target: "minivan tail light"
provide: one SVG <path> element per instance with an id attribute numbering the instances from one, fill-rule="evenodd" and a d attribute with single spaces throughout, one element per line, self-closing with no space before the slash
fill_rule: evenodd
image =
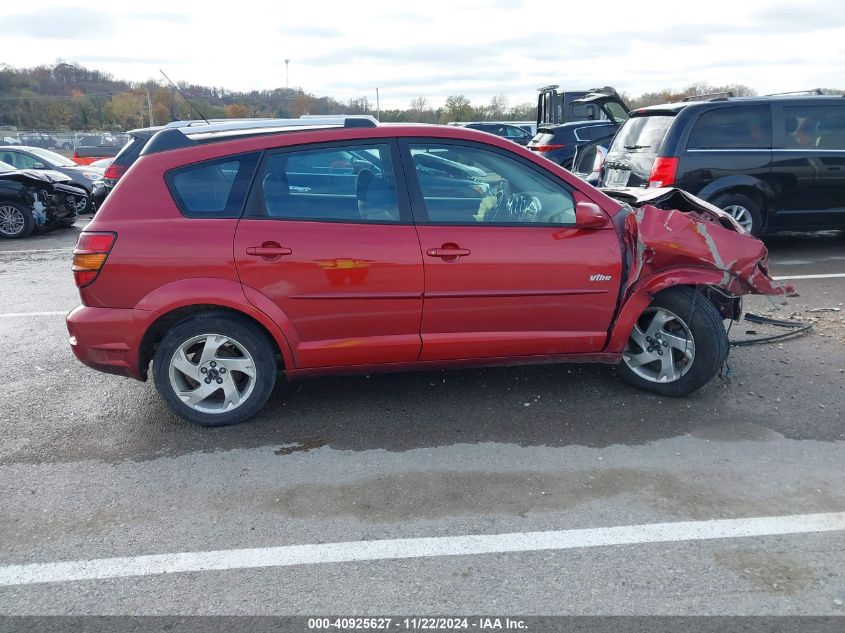
<path id="1" fill-rule="evenodd" d="M 565 147 L 565 144 L 549 144 L 545 145 L 538 145 L 530 146 L 527 148 L 533 151 L 545 152 L 563 148 Z"/>
<path id="2" fill-rule="evenodd" d="M 78 288 L 82 288 L 91 284 L 96 279 L 106 260 L 117 238 L 116 233 L 106 232 L 81 232 L 77 244 L 73 252 L 73 270 L 75 282 Z"/>
<path id="3" fill-rule="evenodd" d="M 648 188 L 668 187 L 674 184 L 676 178 L 678 163 L 678 157 L 657 157 L 654 162 L 651 172 L 648 179 Z"/>
<path id="4" fill-rule="evenodd" d="M 128 168 L 126 165 L 122 165 L 110 164 L 106 169 L 104 173 L 104 178 L 113 180 L 117 180 L 124 175 Z"/>

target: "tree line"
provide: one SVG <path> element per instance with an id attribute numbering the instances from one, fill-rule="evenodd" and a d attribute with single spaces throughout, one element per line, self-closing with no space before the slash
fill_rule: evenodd
<path id="1" fill-rule="evenodd" d="M 7 65 L 0 65 L 0 126 L 22 129 L 79 130 L 125 130 L 150 125 L 150 117 L 157 126 L 171 121 L 198 118 L 242 118 L 246 117 L 295 118 L 303 114 L 377 114 L 375 104 L 365 97 L 343 101 L 327 96 L 318 97 L 299 88 L 281 88 L 243 92 L 179 82 L 178 87 L 192 102 L 194 109 L 172 87 L 154 81 L 136 82 L 115 79 L 107 73 L 60 61 L 55 64 L 18 69 Z M 535 120 L 537 103 L 510 104 L 506 96 L 497 94 L 486 104 L 474 104 L 463 94 L 448 96 L 442 105 L 432 104 L 424 95 L 413 99 L 405 109 L 383 109 L 377 112 L 381 121 L 400 122 L 446 123 L 454 121 L 499 120 Z M 695 83 L 680 91 L 663 90 L 634 97 L 621 95 L 628 105 L 633 108 L 680 99 L 690 95 L 729 91 L 738 96 L 753 96 L 757 92 L 745 85 L 714 86 L 704 83 Z M 842 94 L 841 90 L 826 90 L 831 93 Z"/>

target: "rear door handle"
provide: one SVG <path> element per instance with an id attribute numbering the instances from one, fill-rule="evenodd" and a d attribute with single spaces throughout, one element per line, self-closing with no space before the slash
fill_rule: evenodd
<path id="1" fill-rule="evenodd" d="M 261 257 L 268 260 L 274 260 L 284 255 L 288 255 L 292 254 L 292 248 L 283 247 L 277 243 L 273 242 L 264 242 L 261 246 L 247 247 L 246 251 L 247 255 Z"/>
<path id="2" fill-rule="evenodd" d="M 427 250 L 427 255 L 432 257 L 449 258 L 455 258 L 470 255 L 470 249 L 452 248 L 434 248 Z"/>

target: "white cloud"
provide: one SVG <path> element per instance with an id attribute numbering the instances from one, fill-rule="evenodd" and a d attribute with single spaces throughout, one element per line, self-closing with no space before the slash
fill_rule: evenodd
<path id="1" fill-rule="evenodd" d="M 573 89 L 609 85 L 633 95 L 703 81 L 717 84 L 744 83 L 764 93 L 815 87 L 843 87 L 838 62 L 845 52 L 845 5 L 824 0 L 802 3 L 799 11 L 793 2 L 711 0 L 706 7 L 677 3 L 658 7 L 616 0 L 602 2 L 599 10 L 589 3 L 552 3 L 547 0 L 503 0 L 351 3 L 322 1 L 317 3 L 255 1 L 241 5 L 144 0 L 144 11 L 111 1 L 88 0 L 81 2 L 41 2 L 36 12 L 28 4 L 7 2 L 0 23 L 4 43 L 1 61 L 17 67 L 51 63 L 60 58 L 98 68 L 130 80 L 158 79 L 160 66 L 175 80 L 240 89 L 269 89 L 285 85 L 285 58 L 290 59 L 290 84 L 320 96 L 375 98 L 375 88 L 379 86 L 382 107 L 406 107 L 411 98 L 420 94 L 437 105 L 449 94 L 462 93 L 481 103 L 502 92 L 513 103 L 534 101 L 538 86 L 554 82 Z"/>

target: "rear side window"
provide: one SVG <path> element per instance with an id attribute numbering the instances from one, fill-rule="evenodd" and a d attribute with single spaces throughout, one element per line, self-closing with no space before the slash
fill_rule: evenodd
<path id="1" fill-rule="evenodd" d="M 753 107 L 744 107 L 722 108 L 706 112 L 699 117 L 694 126 L 687 145 L 688 149 L 767 149 L 771 147 L 771 115 L 769 106 L 757 106 Z"/>
<path id="2" fill-rule="evenodd" d="M 628 150 L 651 154 L 657 154 L 662 144 L 667 131 L 674 120 L 674 115 L 648 115 L 629 118 L 623 125 L 615 137 L 610 151 L 614 152 Z"/>
<path id="3" fill-rule="evenodd" d="M 390 148 L 388 144 L 363 144 L 349 146 L 278 152 L 265 161 L 257 180 L 256 192 L 250 205 L 249 215 L 284 220 L 349 222 L 399 223 L 402 219 L 399 206 Z"/>
<path id="4" fill-rule="evenodd" d="M 259 153 L 254 153 L 227 157 L 190 165 L 170 171 L 166 176 L 166 181 L 173 197 L 182 214 L 187 217 L 198 218 L 235 218 L 240 217 L 248 189 L 259 157 Z"/>
<path id="5" fill-rule="evenodd" d="M 832 149 L 845 150 L 845 107 L 810 105 L 784 107 L 784 131 L 785 135 L 784 146 L 788 148 L 811 149 Z"/>

